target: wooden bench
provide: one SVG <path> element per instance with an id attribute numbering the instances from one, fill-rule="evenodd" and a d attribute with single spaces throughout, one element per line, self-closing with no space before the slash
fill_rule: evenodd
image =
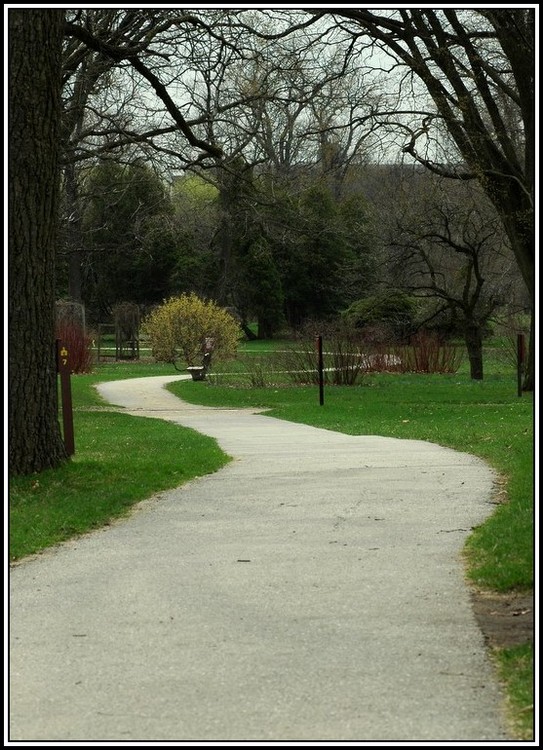
<path id="1" fill-rule="evenodd" d="M 191 374 L 193 380 L 198 381 L 205 380 L 206 374 L 211 365 L 211 350 L 207 350 L 203 355 L 202 364 L 201 366 L 191 366 L 187 367 L 187 371 Z"/>
<path id="2" fill-rule="evenodd" d="M 192 377 L 192 381 L 198 381 L 205 380 L 206 373 L 207 369 L 204 365 L 200 366 L 195 366 L 187 367 L 187 371 L 189 371 Z"/>

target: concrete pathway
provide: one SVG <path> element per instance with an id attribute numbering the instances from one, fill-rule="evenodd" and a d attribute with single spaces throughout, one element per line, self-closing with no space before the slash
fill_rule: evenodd
<path id="1" fill-rule="evenodd" d="M 493 474 L 475 457 L 419 441 L 347 435 L 272 418 L 246 410 L 203 408 L 184 403 L 162 387 L 176 376 L 130 380 L 99 385 L 103 397 L 135 415 L 170 420 L 212 436 L 235 459 L 220 471 L 145 501 L 129 518 L 14 566 L 11 572 L 11 740 L 136 741 L 394 740 L 470 741 L 507 739 L 501 720 L 502 698 L 471 608 L 461 560 L 461 548 L 471 529 L 490 515 Z"/>

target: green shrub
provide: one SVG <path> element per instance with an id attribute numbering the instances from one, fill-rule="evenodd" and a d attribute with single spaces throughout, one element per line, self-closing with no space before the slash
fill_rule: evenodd
<path id="1" fill-rule="evenodd" d="M 221 361 L 235 356 L 241 332 L 239 324 L 231 314 L 211 300 L 202 300 L 196 294 L 192 293 L 171 298 L 153 310 L 143 321 L 142 331 L 148 337 L 154 358 L 158 361 L 173 363 L 182 358 L 188 366 L 201 365 L 206 339 L 212 339 L 213 359 Z"/>
<path id="2" fill-rule="evenodd" d="M 351 304 L 349 308 L 343 313 L 343 318 L 348 324 L 360 329 L 382 327 L 392 334 L 395 339 L 406 339 L 414 332 L 417 307 L 415 299 L 398 290 L 390 290 L 380 294 L 361 299 Z"/>

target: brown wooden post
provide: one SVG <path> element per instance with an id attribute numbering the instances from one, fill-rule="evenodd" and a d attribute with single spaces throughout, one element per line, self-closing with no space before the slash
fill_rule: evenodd
<path id="1" fill-rule="evenodd" d="M 63 426 L 63 435 L 66 452 L 68 456 L 74 455 L 75 451 L 73 420 L 73 414 L 71 390 L 70 373 L 69 352 L 67 348 L 60 339 L 56 339 L 57 351 L 57 371 L 60 375 L 61 395 Z"/>

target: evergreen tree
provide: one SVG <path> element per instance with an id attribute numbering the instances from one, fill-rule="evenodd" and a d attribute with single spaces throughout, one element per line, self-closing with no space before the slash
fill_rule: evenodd
<path id="1" fill-rule="evenodd" d="M 141 163 L 125 166 L 109 160 L 93 168 L 86 180 L 87 209 L 84 215 L 84 228 L 86 243 L 83 289 L 84 302 L 96 314 L 104 315 L 116 302 L 129 301 L 142 305 L 149 305 L 161 301 L 171 291 L 171 276 L 177 260 L 177 240 L 173 225 L 173 207 L 162 183 L 153 170 Z"/>

